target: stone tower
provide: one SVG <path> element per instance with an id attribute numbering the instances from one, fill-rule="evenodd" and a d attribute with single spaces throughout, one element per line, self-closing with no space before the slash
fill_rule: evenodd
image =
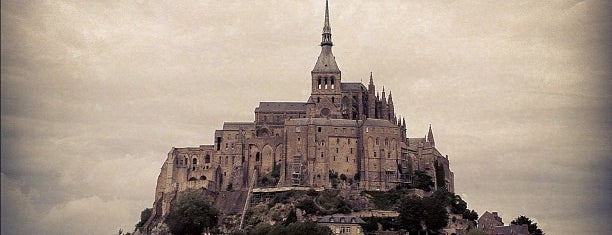
<path id="1" fill-rule="evenodd" d="M 308 103 L 308 117 L 318 117 L 341 118 L 341 101 L 342 97 L 341 86 L 341 73 L 335 60 L 332 50 L 333 43 L 331 37 L 331 28 L 329 22 L 329 10 L 328 3 L 326 0 L 326 5 L 324 25 L 322 34 L 321 51 L 316 63 L 311 73 L 312 81 L 311 96 Z"/>

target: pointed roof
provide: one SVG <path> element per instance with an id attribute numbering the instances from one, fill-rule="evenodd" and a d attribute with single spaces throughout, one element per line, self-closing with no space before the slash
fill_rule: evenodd
<path id="1" fill-rule="evenodd" d="M 390 90 L 389 92 L 388 103 L 391 104 L 393 104 L 392 96 L 392 92 Z"/>
<path id="2" fill-rule="evenodd" d="M 427 142 L 435 143 L 433 134 L 431 126 L 431 125 L 430 123 L 429 130 L 427 136 Z"/>
<path id="3" fill-rule="evenodd" d="M 329 22 L 329 12 L 328 1 L 326 1 L 325 19 L 324 24 L 322 36 L 322 40 L 321 45 L 322 49 L 317 61 L 312 71 L 313 72 L 328 72 L 339 73 L 340 71 L 336 62 L 335 57 L 332 52 L 331 48 L 333 45 L 331 38 L 331 28 Z"/>

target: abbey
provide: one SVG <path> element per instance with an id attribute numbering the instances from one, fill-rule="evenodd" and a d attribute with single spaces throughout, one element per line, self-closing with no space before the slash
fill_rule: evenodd
<path id="1" fill-rule="evenodd" d="M 329 9 L 326 3 L 320 54 L 311 72 L 311 93 L 305 102 L 261 102 L 255 109 L 255 120 L 246 122 L 225 122 L 222 129 L 214 132 L 214 144 L 183 148 L 172 148 L 163 164 L 157 183 L 155 205 L 157 213 L 167 214 L 171 195 L 187 189 L 206 189 L 213 192 L 241 191 L 247 192 L 257 188 L 307 187 L 326 188 L 339 188 L 386 191 L 398 187 L 411 187 L 414 172 L 422 172 L 430 176 L 434 183 L 433 188 L 444 187 L 454 192 L 453 174 L 449 168 L 449 161 L 436 148 L 431 125 L 425 138 L 409 138 L 406 134 L 406 121 L 395 113 L 394 102 L 391 92 L 387 95 L 384 89 L 379 94 L 371 73 L 368 85 L 357 82 L 344 82 L 341 71 L 332 52 L 333 43 L 329 18 Z"/>

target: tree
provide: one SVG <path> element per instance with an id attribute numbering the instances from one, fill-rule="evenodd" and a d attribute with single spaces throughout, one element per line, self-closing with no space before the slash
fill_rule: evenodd
<path id="1" fill-rule="evenodd" d="M 527 217 L 523 215 L 520 216 L 515 219 L 516 220 L 511 221 L 511 224 L 518 225 L 527 225 L 530 235 L 544 235 L 544 232 L 540 229 L 538 228 L 537 223 L 533 223 L 533 221 Z"/>
<path id="2" fill-rule="evenodd" d="M 195 190 L 185 192 L 173 206 L 165 222 L 168 226 L 172 234 L 179 235 L 191 234 L 192 235 L 201 234 L 205 228 L 212 228 L 217 224 L 219 211 L 211 205 L 209 203 L 200 192 Z"/>
<path id="3" fill-rule="evenodd" d="M 141 231 L 142 228 L 147 221 L 150 217 L 152 214 L 152 208 L 145 208 L 141 213 L 140 220 L 135 226 L 137 230 Z"/>
<path id="4" fill-rule="evenodd" d="M 398 208 L 399 215 L 398 218 L 398 223 L 400 228 L 408 230 L 412 234 L 416 234 L 422 230 L 421 220 L 423 219 L 423 204 L 421 199 L 416 197 L 405 197 L 400 200 L 400 204 Z"/>
<path id="5" fill-rule="evenodd" d="M 473 228 L 469 230 L 466 234 L 467 235 L 487 235 L 487 233 L 481 230 L 476 228 Z"/>
<path id="6" fill-rule="evenodd" d="M 414 187 L 420 189 L 424 190 L 428 192 L 434 187 L 434 183 L 431 176 L 427 175 L 424 171 L 415 171 L 415 173 L 413 179 Z"/>
<path id="7" fill-rule="evenodd" d="M 328 227 L 315 224 L 316 223 L 310 222 L 303 223 L 301 222 L 295 222 L 285 226 L 275 226 L 267 235 L 283 235 L 287 234 L 298 235 L 333 235 L 332 231 Z"/>
<path id="8" fill-rule="evenodd" d="M 446 205 L 445 201 L 439 199 L 434 197 L 427 197 L 422 200 L 423 206 L 423 219 L 427 228 L 432 234 L 436 234 L 438 230 L 442 229 L 448 225 L 448 214 L 446 209 Z"/>
<path id="9" fill-rule="evenodd" d="M 293 210 L 291 210 L 287 218 L 283 223 L 283 225 L 287 226 L 288 225 L 292 223 L 297 222 L 297 215 L 295 209 Z"/>

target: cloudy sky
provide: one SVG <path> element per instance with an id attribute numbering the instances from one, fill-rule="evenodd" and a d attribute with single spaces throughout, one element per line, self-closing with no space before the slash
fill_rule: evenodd
<path id="1" fill-rule="evenodd" d="M 67 1 L 1 1 L 1 234 L 111 234 L 121 228 L 132 229 L 143 209 L 152 206 L 157 175 L 170 148 L 212 144 L 214 130 L 221 128 L 223 121 L 251 121 L 258 101 L 306 101 L 309 94 L 310 72 L 318 56 L 324 10 L 324 1 Z M 499 212 L 507 223 L 522 213 L 536 220 L 547 234 L 603 234 L 611 230 L 612 205 L 608 200 L 612 192 L 612 144 L 611 43 L 611 1 L 362 1 L 332 0 L 330 4 L 334 51 L 344 81 L 365 81 L 373 70 L 376 85 L 392 91 L 397 113 L 406 117 L 409 136 L 422 137 L 431 123 L 439 150 L 450 157 L 457 190 L 480 215 L 486 210 Z"/>

